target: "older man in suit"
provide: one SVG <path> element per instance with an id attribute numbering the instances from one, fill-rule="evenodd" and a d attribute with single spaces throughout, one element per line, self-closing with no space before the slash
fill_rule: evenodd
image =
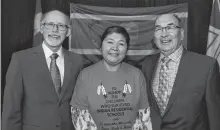
<path id="1" fill-rule="evenodd" d="M 75 81 L 82 66 L 82 61 L 81 57 L 66 50 L 62 46 L 64 39 L 70 35 L 70 22 L 69 17 L 60 11 L 56 10 L 52 10 L 46 13 L 45 13 L 41 21 L 41 32 L 43 35 L 44 39 L 43 43 L 39 46 L 18 52 L 14 53 L 6 76 L 6 85 L 4 93 L 3 111 L 2 118 L 2 130 L 73 130 L 74 128 L 72 124 L 69 102 L 71 98 L 74 89 Z"/>
<path id="2" fill-rule="evenodd" d="M 154 41 L 161 53 L 146 57 L 142 65 L 142 70 L 148 82 L 147 88 L 151 110 L 151 115 L 153 130 L 220 130 L 220 81 L 219 66 L 216 60 L 210 57 L 191 52 L 184 49 L 181 42 L 184 37 L 184 30 L 180 26 L 180 19 L 176 15 L 170 14 L 165 14 L 157 18 L 155 24 L 154 37 Z"/>

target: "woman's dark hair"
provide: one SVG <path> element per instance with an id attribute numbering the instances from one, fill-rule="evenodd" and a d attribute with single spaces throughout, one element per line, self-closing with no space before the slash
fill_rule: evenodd
<path id="1" fill-rule="evenodd" d="M 101 44 L 105 38 L 109 35 L 113 33 L 117 33 L 123 35 L 126 41 L 128 47 L 130 42 L 130 37 L 127 31 L 124 27 L 120 26 L 111 26 L 107 28 L 104 32 L 101 37 Z"/>

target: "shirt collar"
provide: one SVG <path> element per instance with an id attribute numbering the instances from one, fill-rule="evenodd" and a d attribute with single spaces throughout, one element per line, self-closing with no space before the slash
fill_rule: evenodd
<path id="1" fill-rule="evenodd" d="M 45 42 L 43 42 L 42 46 L 45 56 L 46 59 L 50 58 L 50 57 L 54 52 L 49 49 L 45 44 Z M 63 52 L 62 45 L 59 50 L 56 52 L 59 56 L 58 58 L 61 57 L 59 58 L 63 58 Z"/>
<path id="2" fill-rule="evenodd" d="M 178 49 L 168 56 L 168 58 L 175 62 L 178 62 L 180 59 L 182 55 L 183 51 L 183 46 L 181 45 Z M 161 52 L 160 56 L 159 61 L 161 61 L 161 59 L 165 57 Z"/>

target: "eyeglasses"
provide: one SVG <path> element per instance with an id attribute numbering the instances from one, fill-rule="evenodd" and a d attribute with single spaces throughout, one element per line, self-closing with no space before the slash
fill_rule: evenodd
<path id="1" fill-rule="evenodd" d="M 159 27 L 161 26 L 155 27 L 154 31 L 156 32 L 154 33 L 162 33 L 164 28 L 166 32 L 170 33 L 174 31 L 175 29 L 180 28 L 182 27 L 176 25 L 172 24 L 173 25 L 169 25 L 165 27 Z"/>
<path id="2" fill-rule="evenodd" d="M 55 25 L 57 27 L 59 31 L 67 31 L 67 30 L 69 27 L 67 25 L 61 24 L 47 23 L 43 23 L 44 27 L 49 30 L 52 30 L 54 27 Z"/>

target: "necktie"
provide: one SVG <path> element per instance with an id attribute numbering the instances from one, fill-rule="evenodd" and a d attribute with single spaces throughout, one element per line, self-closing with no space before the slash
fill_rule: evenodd
<path id="1" fill-rule="evenodd" d="M 56 63 L 56 59 L 57 59 L 59 55 L 57 53 L 53 53 L 50 57 L 51 58 L 50 69 L 52 80 L 55 87 L 55 89 L 58 95 L 59 96 L 61 92 L 61 79 L 59 69 Z"/>
<path id="2" fill-rule="evenodd" d="M 164 113 L 169 99 L 168 90 L 169 89 L 168 82 L 168 62 L 171 60 L 167 57 L 165 57 L 161 59 L 162 62 L 159 74 L 159 82 L 157 101 L 161 114 L 162 116 Z"/>

